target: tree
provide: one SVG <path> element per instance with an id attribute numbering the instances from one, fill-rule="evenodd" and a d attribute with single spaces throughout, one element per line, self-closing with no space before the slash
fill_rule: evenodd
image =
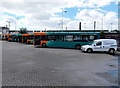
<path id="1" fill-rule="evenodd" d="M 19 33 L 22 34 L 27 34 L 27 28 L 20 28 L 20 29 Z"/>
<path id="2" fill-rule="evenodd" d="M 101 38 L 104 37 L 104 30 L 101 30 L 100 33 Z"/>

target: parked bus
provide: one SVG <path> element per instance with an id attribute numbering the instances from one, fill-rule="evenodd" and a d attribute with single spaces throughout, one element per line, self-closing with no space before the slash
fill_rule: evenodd
<path id="1" fill-rule="evenodd" d="M 100 33 L 96 32 L 95 33 L 93 32 L 69 32 L 71 33 L 67 32 L 62 32 L 64 33 L 60 32 L 62 33 L 58 32 L 54 33 L 46 32 L 47 33 L 42 32 L 44 33 L 34 33 L 34 45 L 37 46 L 39 45 L 43 47 L 58 47 L 69 48 L 73 48 L 80 49 L 82 45 L 86 45 L 90 43 L 92 43 L 93 40 L 101 38 L 100 37 Z"/>
<path id="2" fill-rule="evenodd" d="M 5 40 L 9 40 L 11 35 L 10 34 L 6 34 L 5 36 Z"/>
<path id="3" fill-rule="evenodd" d="M 34 34 L 22 34 L 22 43 L 28 43 L 32 44 L 33 42 Z"/>
<path id="4" fill-rule="evenodd" d="M 16 34 L 8 34 L 7 36 L 7 40 L 10 42 L 16 42 L 17 41 L 16 36 Z"/>
<path id="5" fill-rule="evenodd" d="M 16 42 L 22 42 L 22 34 L 17 34 L 16 37 Z"/>

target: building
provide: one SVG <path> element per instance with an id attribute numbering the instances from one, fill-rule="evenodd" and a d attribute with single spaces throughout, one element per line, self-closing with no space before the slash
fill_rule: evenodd
<path id="1" fill-rule="evenodd" d="M 5 27 L 0 27 L 0 39 L 5 39 L 5 34 L 9 34 L 9 28 Z"/>

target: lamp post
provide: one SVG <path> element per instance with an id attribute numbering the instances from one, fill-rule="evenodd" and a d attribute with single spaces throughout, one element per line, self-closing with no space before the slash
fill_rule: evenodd
<path id="1" fill-rule="evenodd" d="M 84 23 L 84 30 L 86 27 L 86 23 Z"/>
<path id="2" fill-rule="evenodd" d="M 109 23 L 111 24 L 111 30 L 112 32 L 112 27 L 113 23 Z"/>
<path id="3" fill-rule="evenodd" d="M 63 20 L 63 13 L 67 13 L 67 11 L 62 11 L 62 32 L 63 30 L 63 23 L 64 25 Z"/>
<path id="4" fill-rule="evenodd" d="M 17 24 L 17 20 L 20 18 L 16 18 L 15 27 L 15 35 L 17 31 L 16 32 Z"/>
<path id="5" fill-rule="evenodd" d="M 103 19 L 101 19 L 101 29 L 103 32 Z"/>
<path id="6" fill-rule="evenodd" d="M 13 23 L 9 21 L 5 21 L 8 22 L 9 28 L 10 31 L 10 23 Z"/>

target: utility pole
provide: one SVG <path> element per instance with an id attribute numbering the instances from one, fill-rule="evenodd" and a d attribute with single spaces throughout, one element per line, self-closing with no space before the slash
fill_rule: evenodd
<path id="1" fill-rule="evenodd" d="M 63 20 L 63 13 L 67 13 L 67 11 L 62 11 L 62 32 L 63 30 L 63 23 L 64 25 Z"/>
<path id="2" fill-rule="evenodd" d="M 81 31 L 81 22 L 79 22 L 79 31 Z"/>

